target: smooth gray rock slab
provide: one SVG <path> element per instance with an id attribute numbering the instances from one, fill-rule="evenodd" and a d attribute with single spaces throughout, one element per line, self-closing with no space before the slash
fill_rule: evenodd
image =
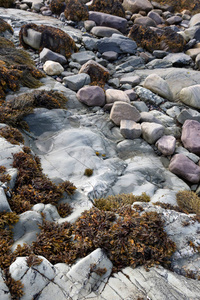
<path id="1" fill-rule="evenodd" d="M 200 179 L 200 167 L 198 166 L 191 160 L 189 158 L 182 154 L 177 154 L 175 155 L 174 155 L 170 162 L 169 169 L 171 172 L 192 183 L 199 183 Z"/>
<path id="2" fill-rule="evenodd" d="M 150 144 L 154 144 L 157 140 L 163 136 L 164 132 L 164 126 L 160 124 L 154 123 L 144 122 L 141 124 L 142 134 L 143 138 Z"/>
<path id="3" fill-rule="evenodd" d="M 77 97 L 81 103 L 83 103 L 89 106 L 104 106 L 105 102 L 105 94 L 102 88 L 98 86 L 83 86 L 77 93 Z"/>
<path id="4" fill-rule="evenodd" d="M 113 61 L 117 59 L 118 57 L 118 53 L 114 51 L 107 51 L 102 53 L 102 58 L 103 58 L 109 61 Z"/>
<path id="5" fill-rule="evenodd" d="M 66 84 L 68 88 L 74 91 L 77 91 L 84 86 L 90 84 L 91 80 L 89 75 L 84 73 L 79 74 L 66 77 L 63 78 L 64 83 Z"/>
<path id="6" fill-rule="evenodd" d="M 62 55 L 54 52 L 47 48 L 43 48 L 43 50 L 39 53 L 41 62 L 45 63 L 45 62 L 49 60 L 57 62 L 61 64 L 62 64 L 62 65 L 67 63 L 67 59 Z"/>
<path id="7" fill-rule="evenodd" d="M 156 12 L 154 11 L 150 11 L 147 15 L 148 17 L 154 20 L 157 25 L 159 24 L 163 24 L 164 22 L 163 18 Z"/>
<path id="8" fill-rule="evenodd" d="M 125 102 L 120 101 L 116 101 L 113 105 L 110 114 L 110 118 L 118 127 L 120 124 L 121 120 L 125 119 L 126 120 L 131 120 L 137 122 L 140 120 L 140 114 L 137 109 L 133 106 Z"/>
<path id="9" fill-rule="evenodd" d="M 139 76 L 124 76 L 120 78 L 120 84 L 127 84 L 125 83 L 131 84 L 132 88 L 133 87 L 137 86 L 140 82 L 141 80 Z"/>
<path id="10" fill-rule="evenodd" d="M 190 21 L 189 26 L 191 27 L 195 26 L 200 25 L 200 13 L 197 14 L 194 15 L 194 17 L 193 15 Z"/>
<path id="11" fill-rule="evenodd" d="M 181 23 L 182 19 L 182 17 L 178 16 L 173 16 L 171 17 L 166 19 L 166 23 L 169 25 L 177 24 Z"/>
<path id="12" fill-rule="evenodd" d="M 142 15 L 141 17 L 137 17 L 134 21 L 134 24 L 142 25 L 147 27 L 148 26 L 152 27 L 156 27 L 156 22 L 151 18 L 147 16 L 143 17 Z"/>
<path id="13" fill-rule="evenodd" d="M 146 111 L 142 111 L 141 114 L 141 123 L 144 122 L 156 123 L 161 124 L 161 122 L 153 115 L 151 111 L 150 112 Z"/>
<path id="14" fill-rule="evenodd" d="M 116 69 L 118 71 L 125 69 L 128 67 L 133 67 L 131 68 L 136 69 L 144 65 L 144 61 L 141 57 L 133 56 L 129 58 L 125 61 L 125 62 L 117 66 Z"/>
<path id="15" fill-rule="evenodd" d="M 141 135 L 141 125 L 131 120 L 121 120 L 120 125 L 120 131 L 124 138 L 129 139 L 135 139 L 140 137 Z"/>
<path id="16" fill-rule="evenodd" d="M 95 55 L 92 51 L 81 51 L 77 53 L 74 53 L 71 55 L 71 59 L 74 61 L 78 62 L 81 65 L 85 64 L 87 61 L 95 59 L 96 56 Z"/>
<path id="17" fill-rule="evenodd" d="M 96 43 L 98 51 L 101 53 L 105 52 L 106 51 L 114 51 L 118 53 L 124 53 L 135 54 L 136 52 L 137 46 L 136 42 L 126 37 L 121 35 L 113 34 L 112 37 L 108 38 L 106 37 L 101 39 Z"/>
<path id="18" fill-rule="evenodd" d="M 27 31 L 27 36 L 23 35 L 23 39 L 24 43 L 28 44 L 28 45 L 37 50 L 39 50 L 41 41 L 42 33 L 41 33 L 30 28 Z"/>
<path id="19" fill-rule="evenodd" d="M 96 38 L 91 37 L 83 36 L 82 41 L 84 45 L 87 50 L 91 50 L 92 51 L 97 49 L 96 42 L 99 40 Z"/>
<path id="20" fill-rule="evenodd" d="M 196 84 L 198 85 L 195 85 L 183 88 L 180 92 L 180 100 L 184 103 L 195 108 L 200 109 L 200 84 Z"/>
<path id="21" fill-rule="evenodd" d="M 189 150 L 191 152 L 195 154 L 200 155 L 200 122 L 193 120 L 186 120 L 182 128 L 182 131 L 181 140 L 185 148 Z"/>
<path id="22" fill-rule="evenodd" d="M 127 20 L 124 18 L 100 12 L 93 11 L 89 11 L 89 20 L 93 20 L 96 24 L 98 26 L 105 26 L 117 29 L 123 33 L 125 33 L 127 25 Z"/>
<path id="23" fill-rule="evenodd" d="M 172 63 L 173 66 L 177 67 L 181 67 L 185 65 L 189 65 L 192 61 L 192 59 L 189 55 L 182 53 L 171 53 L 169 54 L 163 58 L 163 61 L 166 61 Z"/>
<path id="24" fill-rule="evenodd" d="M 115 34 L 120 34 L 122 33 L 118 30 L 114 28 L 103 26 L 96 26 L 92 28 L 91 33 L 96 36 L 101 38 L 104 37 L 110 37 L 113 35 L 111 34 L 117 33 Z"/>
<path id="25" fill-rule="evenodd" d="M 175 137 L 171 136 L 162 136 L 156 143 L 157 148 L 162 152 L 162 154 L 167 156 L 168 155 L 172 155 L 174 153 L 176 144 L 176 140 Z"/>

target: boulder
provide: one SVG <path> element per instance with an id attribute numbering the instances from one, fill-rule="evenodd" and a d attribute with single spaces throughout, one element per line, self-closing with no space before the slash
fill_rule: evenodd
<path id="1" fill-rule="evenodd" d="M 130 100 L 126 93 L 124 91 L 113 89 L 107 89 L 105 93 L 106 98 L 106 102 L 107 104 L 117 102 L 115 101 L 120 101 L 130 103 Z"/>
<path id="2" fill-rule="evenodd" d="M 157 94 L 162 97 L 169 100 L 173 100 L 173 95 L 171 91 L 167 82 L 158 75 L 156 74 L 149 74 L 151 75 L 147 76 L 144 82 L 143 86 L 148 89 L 152 91 L 153 93 Z"/>
<path id="3" fill-rule="evenodd" d="M 182 130 L 181 140 L 185 148 L 189 150 L 189 151 L 198 155 L 200 155 L 200 122 L 193 120 L 186 120 L 183 125 Z"/>
<path id="4" fill-rule="evenodd" d="M 124 75 L 126 76 L 121 77 L 120 80 L 120 84 L 124 84 L 128 83 L 129 84 L 133 87 L 137 86 L 140 82 L 141 80 L 141 78 L 140 77 L 136 75 L 130 76 Z M 134 98 L 135 100 L 135 97 Z"/>
<path id="5" fill-rule="evenodd" d="M 163 18 L 156 12 L 152 10 L 152 11 L 149 12 L 147 16 L 153 20 L 154 20 L 154 22 L 158 25 L 159 24 L 163 24 L 164 22 Z"/>
<path id="6" fill-rule="evenodd" d="M 100 85 L 104 86 L 105 82 L 109 79 L 109 71 L 104 67 L 95 61 L 91 60 L 90 60 L 84 64 L 81 68 L 79 72 L 79 74 L 84 73 L 88 74 L 90 76 L 91 82 L 94 85 Z"/>
<path id="7" fill-rule="evenodd" d="M 87 74 L 76 74 L 78 75 L 74 75 L 66 77 L 63 78 L 64 83 L 66 84 L 68 88 L 74 91 L 77 91 L 84 86 L 90 84 L 91 82 L 90 76 Z"/>
<path id="8" fill-rule="evenodd" d="M 134 20 L 134 24 L 138 24 L 140 25 L 147 26 L 156 27 L 156 23 L 152 18 L 145 16 L 147 17 L 138 17 Z"/>
<path id="9" fill-rule="evenodd" d="M 26 49 L 30 47 L 31 47 L 40 51 L 42 51 L 43 48 L 47 48 L 55 52 L 63 55 L 67 58 L 69 58 L 73 52 L 77 52 L 77 48 L 75 43 L 73 39 L 66 33 L 60 29 L 51 26 L 41 25 L 40 26 L 33 23 L 29 23 L 27 24 L 22 26 L 19 34 L 20 44 Z"/>
<path id="10" fill-rule="evenodd" d="M 77 97 L 80 102 L 85 104 L 88 106 L 104 106 L 105 102 L 105 95 L 103 89 L 98 86 L 84 86 L 84 87 L 80 89 L 77 93 Z"/>
<path id="11" fill-rule="evenodd" d="M 186 65 L 188 65 L 192 62 L 192 58 L 188 55 L 184 53 L 171 53 L 169 54 L 163 58 L 163 61 L 171 62 L 172 66 L 177 67 L 182 67 Z"/>
<path id="12" fill-rule="evenodd" d="M 199 183 L 200 177 L 200 167 L 198 166 L 191 160 L 183 154 L 178 154 L 174 155 L 170 162 L 169 169 L 171 172 L 192 183 Z"/>
<path id="13" fill-rule="evenodd" d="M 124 18 L 123 18 L 109 14 L 104 13 L 100 12 L 90 11 L 89 14 L 89 20 L 93 20 L 96 24 L 98 26 L 104 26 L 114 28 L 118 30 L 123 33 L 127 32 L 126 31 L 127 24 L 127 20 Z"/>
<path id="14" fill-rule="evenodd" d="M 94 60 L 95 58 L 95 54 L 91 51 L 80 51 L 82 52 L 74 53 L 72 54 L 71 58 L 74 62 L 75 61 L 81 65 L 85 64 L 86 62 L 90 60 Z"/>
<path id="15" fill-rule="evenodd" d="M 0 213 L 3 212 L 11 212 L 11 209 L 9 204 L 7 200 L 7 198 L 5 194 L 4 190 L 1 186 L 0 189 Z"/>
<path id="16" fill-rule="evenodd" d="M 126 139 L 135 139 L 140 137 L 141 135 L 141 125 L 135 122 L 136 121 L 128 120 L 121 120 L 120 125 L 120 132 L 124 137 Z"/>
<path id="17" fill-rule="evenodd" d="M 152 104 L 156 105 L 160 105 L 163 101 L 164 103 L 164 99 L 159 96 L 158 96 L 152 92 L 148 89 L 138 86 L 134 88 L 134 89 L 136 93 L 142 101 Z"/>
<path id="18" fill-rule="evenodd" d="M 141 125 L 142 132 L 142 136 L 144 140 L 148 142 L 150 144 L 154 144 L 157 140 L 163 136 L 164 132 L 164 126 L 160 124 L 151 122 L 143 122 Z"/>
<path id="19" fill-rule="evenodd" d="M 89 5 L 89 10 L 94 11 L 106 13 L 112 15 L 118 16 L 124 18 L 125 18 L 125 11 L 122 5 L 121 1 L 115 0 L 93 0 L 91 5 Z"/>
<path id="20" fill-rule="evenodd" d="M 47 75 L 60 75 L 64 70 L 64 69 L 60 63 L 54 61 L 48 60 L 47 60 L 43 66 L 43 69 Z"/>
<path id="21" fill-rule="evenodd" d="M 102 53 L 106 51 L 112 51 L 116 52 L 120 54 L 122 53 L 127 54 L 127 53 L 131 54 L 135 54 L 136 52 L 137 46 L 136 42 L 127 37 L 121 35 L 115 34 L 113 34 L 112 37 L 108 38 L 108 37 L 103 38 L 97 41 L 96 45 L 99 52 Z"/>
<path id="22" fill-rule="evenodd" d="M 59 15 L 63 12 L 64 12 L 66 5 L 64 1 L 58 0 L 51 0 L 50 4 L 49 5 L 50 8 L 53 14 L 55 14 Z"/>
<path id="23" fill-rule="evenodd" d="M 111 35 L 115 33 L 117 34 L 121 34 L 120 31 L 117 30 L 117 29 L 109 27 L 101 26 L 94 26 L 91 31 L 92 34 L 98 37 L 110 37 L 113 36 Z"/>
<path id="24" fill-rule="evenodd" d="M 193 15 L 191 19 L 190 18 L 189 27 L 191 27 L 195 26 L 200 25 L 200 13 Z"/>
<path id="25" fill-rule="evenodd" d="M 198 111 L 188 108 L 190 109 L 184 109 L 178 114 L 177 119 L 179 123 L 184 124 L 185 121 L 188 120 L 195 120 L 199 122 L 200 122 L 200 113 Z"/>
<path id="26" fill-rule="evenodd" d="M 200 109 L 200 84 L 197 85 L 189 86 L 182 89 L 179 94 L 179 99 L 184 103 L 195 108 Z"/>
<path id="27" fill-rule="evenodd" d="M 109 61 L 113 61 L 117 59 L 118 57 L 118 53 L 114 51 L 107 51 L 102 53 L 102 58 L 103 58 Z"/>
<path id="28" fill-rule="evenodd" d="M 176 140 L 174 136 L 167 136 L 166 135 L 162 136 L 156 143 L 156 147 L 162 152 L 163 155 L 169 156 L 167 155 L 172 155 L 174 153 L 176 145 Z"/>
<path id="29" fill-rule="evenodd" d="M 45 48 L 43 48 L 43 49 L 40 53 L 40 58 L 41 62 L 45 63 L 45 62 L 49 60 L 52 61 L 60 63 L 62 66 L 62 64 L 66 64 L 67 62 L 66 57 L 62 55 L 54 52 L 49 49 Z"/>
<path id="30" fill-rule="evenodd" d="M 110 114 L 110 118 L 118 127 L 120 124 L 121 120 L 125 119 L 126 120 L 131 120 L 137 122 L 140 120 L 140 114 L 137 109 L 128 103 L 120 101 L 116 101 L 113 105 Z"/>
<path id="31" fill-rule="evenodd" d="M 64 13 L 65 14 L 65 18 L 72 21 L 77 22 L 85 20 L 88 20 L 89 15 L 87 6 L 85 4 L 78 0 L 65 0 L 66 6 Z"/>
<path id="32" fill-rule="evenodd" d="M 153 9 L 153 7 L 151 3 L 149 2 L 151 1 L 145 0 L 124 0 L 123 3 L 123 5 L 124 9 L 133 13 L 138 13 L 139 11 L 143 11 L 148 12 Z"/>

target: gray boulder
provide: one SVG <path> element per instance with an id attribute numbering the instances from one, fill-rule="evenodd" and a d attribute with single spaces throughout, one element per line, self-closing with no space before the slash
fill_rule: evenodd
<path id="1" fill-rule="evenodd" d="M 74 91 L 77 91 L 84 86 L 90 84 L 90 76 L 88 74 L 82 73 L 80 74 L 74 75 L 66 77 L 63 78 L 64 83 L 66 84 L 68 88 Z"/>
<path id="2" fill-rule="evenodd" d="M 178 154 L 174 155 L 170 162 L 169 169 L 171 172 L 192 183 L 199 183 L 200 179 L 200 167 L 198 166 L 191 160 L 183 154 Z"/>
<path id="3" fill-rule="evenodd" d="M 141 135 L 141 125 L 131 120 L 121 120 L 120 125 L 120 133 L 125 137 L 123 138 L 130 139 L 135 139 L 140 137 Z"/>
<path id="4" fill-rule="evenodd" d="M 145 17 L 138 17 L 134 20 L 134 24 L 138 24 L 140 25 L 147 26 L 156 27 L 157 24 L 156 23 L 153 19 L 147 16 Z"/>
<path id="5" fill-rule="evenodd" d="M 97 41 L 96 45 L 99 52 L 102 53 L 106 51 L 114 51 L 118 53 L 124 53 L 135 54 L 136 52 L 137 46 L 136 42 L 132 40 L 127 37 L 121 35 L 115 34 L 113 34 L 112 37 L 108 38 L 103 38 Z"/>
<path id="6" fill-rule="evenodd" d="M 125 102 L 130 103 L 130 100 L 128 96 L 124 91 L 113 89 L 107 89 L 105 93 L 106 97 L 106 103 L 113 103 L 117 101 L 121 101 Z"/>
<path id="7" fill-rule="evenodd" d="M 157 140 L 163 136 L 164 132 L 164 126 L 160 124 L 155 123 L 143 122 L 141 125 L 143 139 L 144 139 L 150 144 L 154 144 Z"/>
<path id="8" fill-rule="evenodd" d="M 113 36 L 111 35 L 115 33 L 117 34 L 121 34 L 120 31 L 114 28 L 103 26 L 96 26 L 92 28 L 91 33 L 96 36 L 99 37 L 110 37 Z"/>
<path id="9" fill-rule="evenodd" d="M 200 113 L 198 111 L 188 108 L 190 109 L 184 109 L 177 115 L 177 119 L 179 123 L 184 124 L 185 121 L 189 119 L 190 120 L 195 120 L 199 122 L 200 122 Z"/>
<path id="10" fill-rule="evenodd" d="M 127 24 L 127 20 L 124 18 L 108 14 L 100 12 L 93 11 L 89 11 L 89 20 L 93 20 L 95 22 L 97 26 L 104 26 L 114 28 L 118 30 L 123 33 L 127 32 L 126 31 Z"/>
<path id="11" fill-rule="evenodd" d="M 45 62 L 49 60 L 60 63 L 62 65 L 67 63 L 67 59 L 62 55 L 54 52 L 47 48 L 43 48 L 43 49 L 40 53 L 40 58 L 41 62 L 45 63 Z"/>
<path id="12" fill-rule="evenodd" d="M 91 60 L 95 60 L 95 56 L 96 57 L 94 53 L 91 51 L 81 51 L 77 53 L 73 53 L 71 56 L 71 58 L 74 62 L 75 61 L 81 65 L 85 64 L 87 61 Z"/>
<path id="13" fill-rule="evenodd" d="M 162 104 L 160 103 L 164 102 L 164 99 L 158 96 L 149 90 L 140 86 L 136 86 L 138 87 L 134 87 L 136 88 L 134 89 L 136 93 L 142 101 L 157 105 Z"/>
<path id="14" fill-rule="evenodd" d="M 180 95 L 180 100 L 184 103 L 195 108 L 200 109 L 200 84 L 197 85 L 189 86 L 182 89 L 180 92 L 179 97 Z"/>

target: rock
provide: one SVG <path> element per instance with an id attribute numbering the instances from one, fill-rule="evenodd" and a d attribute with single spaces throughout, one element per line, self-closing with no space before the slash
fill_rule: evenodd
<path id="1" fill-rule="evenodd" d="M 169 87 L 168 83 L 159 76 L 156 74 L 152 74 L 148 76 L 147 76 L 144 82 L 143 86 L 146 88 L 150 90 L 154 93 L 159 95 L 160 96 L 169 100 L 173 100 L 173 95 Z"/>
<path id="2" fill-rule="evenodd" d="M 43 66 L 43 69 L 47 75 L 60 75 L 64 70 L 64 69 L 60 63 L 48 60 L 47 60 Z"/>
<path id="3" fill-rule="evenodd" d="M 162 153 L 162 154 L 166 156 L 171 155 L 174 153 L 176 144 L 176 140 L 175 137 L 171 136 L 163 136 L 156 142 L 156 146 Z"/>
<path id="4" fill-rule="evenodd" d="M 120 84 L 124 84 L 128 83 L 129 84 L 133 87 L 137 86 L 140 82 L 141 81 L 140 77 L 136 75 L 137 76 L 130 76 L 124 75 L 126 76 L 122 76 L 120 79 Z"/>
<path id="5" fill-rule="evenodd" d="M 200 69 L 200 53 L 198 54 L 197 55 L 195 59 L 195 63 L 199 71 Z"/>
<path id="6" fill-rule="evenodd" d="M 120 35 L 113 34 L 112 37 L 108 38 L 105 38 L 107 37 L 101 39 L 96 43 L 98 51 L 101 53 L 105 52 L 106 51 L 114 51 L 118 53 L 122 53 L 127 54 L 125 53 L 134 54 L 136 53 L 137 46 L 135 42 L 128 38 L 124 36 Z"/>
<path id="7" fill-rule="evenodd" d="M 55 14 L 59 15 L 64 12 L 65 8 L 66 7 L 65 2 L 57 0 L 51 0 L 50 4 L 49 6 L 53 14 Z"/>
<path id="8" fill-rule="evenodd" d="M 96 23 L 94 21 L 90 20 L 86 20 L 85 22 L 84 20 L 84 26 L 86 30 L 87 31 L 91 31 L 91 30 L 95 25 L 96 27 Z"/>
<path id="9" fill-rule="evenodd" d="M 182 22 L 182 17 L 178 16 L 173 16 L 169 18 L 167 18 L 165 22 L 169 25 L 178 24 Z"/>
<path id="10" fill-rule="evenodd" d="M 77 96 L 77 97 L 81 103 L 83 103 L 89 106 L 104 106 L 105 102 L 105 95 L 103 89 L 98 86 L 84 86 L 78 91 Z"/>
<path id="11" fill-rule="evenodd" d="M 174 155 L 170 162 L 169 169 L 171 172 L 192 183 L 198 183 L 200 179 L 200 167 L 198 166 L 191 160 L 184 155 L 182 154 L 177 154 L 175 155 Z"/>
<path id="12" fill-rule="evenodd" d="M 196 58 L 200 53 L 200 49 L 198 48 L 194 48 L 190 49 L 186 51 L 186 55 L 190 56 L 191 58 L 191 59 L 195 60 Z"/>
<path id="13" fill-rule="evenodd" d="M 65 0 L 66 6 L 64 13 L 65 14 L 65 18 L 72 21 L 77 22 L 85 20 L 88 20 L 89 15 L 87 6 L 85 4 L 78 0 Z"/>
<path id="14" fill-rule="evenodd" d="M 134 89 L 136 93 L 142 101 L 153 104 L 158 105 L 160 105 L 163 101 L 164 103 L 164 99 L 156 95 L 149 90 L 145 88 L 138 86 L 136 87 L 134 88 L 136 89 Z"/>
<path id="15" fill-rule="evenodd" d="M 141 135 L 141 125 L 131 120 L 121 120 L 120 125 L 120 133 L 123 135 L 125 139 L 135 139 L 140 137 Z"/>
<path id="16" fill-rule="evenodd" d="M 104 26 L 114 28 L 118 30 L 123 33 L 127 32 L 126 31 L 127 24 L 127 20 L 124 18 L 123 18 L 105 13 L 100 12 L 90 11 L 89 14 L 89 20 L 93 20 L 96 24 L 98 26 Z"/>
<path id="17" fill-rule="evenodd" d="M 153 9 L 153 7 L 149 1 L 147 0 L 124 0 L 123 2 L 123 6 L 125 10 L 130 11 L 132 13 L 138 13 L 139 11 L 143 11 L 148 12 Z"/>
<path id="18" fill-rule="evenodd" d="M 157 140 L 163 136 L 164 132 L 164 126 L 160 124 L 155 123 L 143 122 L 141 125 L 143 139 L 144 139 L 150 144 L 154 144 Z"/>
<path id="19" fill-rule="evenodd" d="M 140 120 L 140 114 L 136 108 L 129 104 L 125 102 L 120 101 L 116 101 L 113 105 L 110 114 L 110 118 L 118 127 L 120 124 L 121 120 L 125 119 L 126 120 L 131 120 L 137 122 Z"/>
<path id="20" fill-rule="evenodd" d="M 192 17 L 190 20 L 189 25 L 189 27 L 198 26 L 200 25 L 200 13 L 196 14 L 193 16 Z"/>
<path id="21" fill-rule="evenodd" d="M 152 18 L 145 16 L 147 17 L 138 17 L 134 20 L 134 24 L 136 24 L 146 26 L 156 27 L 156 23 Z"/>
<path id="22" fill-rule="evenodd" d="M 118 53 L 113 51 L 107 51 L 102 53 L 102 58 L 103 58 L 109 61 L 115 61 L 118 57 Z"/>
<path id="23" fill-rule="evenodd" d="M 161 59 L 165 57 L 168 53 L 168 52 L 161 50 L 154 50 L 152 54 L 157 58 L 161 58 Z"/>
<path id="24" fill-rule="evenodd" d="M 200 113 L 198 111 L 194 110 L 193 110 L 189 108 L 190 109 L 183 109 L 177 117 L 178 122 L 182 124 L 187 120 L 189 119 L 190 120 L 195 120 L 199 122 L 200 122 Z"/>
<path id="25" fill-rule="evenodd" d="M 20 44 L 26 49 L 30 46 L 35 49 L 39 49 L 40 51 L 44 48 L 48 48 L 54 52 L 61 54 L 68 58 L 70 57 L 72 53 L 77 51 L 77 49 L 76 45 L 74 41 L 68 34 L 61 30 L 61 29 L 50 26 L 43 25 L 39 26 L 35 24 L 31 23 L 22 26 L 19 34 Z"/>
<path id="26" fill-rule="evenodd" d="M 104 85 L 105 83 L 109 78 L 109 71 L 98 63 L 92 60 L 90 60 L 82 66 L 79 72 L 81 75 L 81 73 L 85 73 L 89 75 L 92 83 L 98 85 L 96 84 Z"/>
<path id="27" fill-rule="evenodd" d="M 123 91 L 118 90 L 114 89 L 107 89 L 105 92 L 106 99 L 106 103 L 113 103 L 117 101 L 120 101 L 130 103 L 130 100 L 126 93 Z"/>
<path id="28" fill-rule="evenodd" d="M 12 247 L 12 251 L 13 249 L 14 251 L 18 244 L 19 245 L 23 246 L 24 242 L 25 243 L 29 245 L 34 241 L 36 241 L 37 235 L 40 231 L 39 226 L 43 223 L 41 214 L 35 211 L 27 211 L 21 214 L 20 213 L 20 218 L 18 222 L 14 225 L 13 230 L 13 235 L 14 243 Z"/>
<path id="29" fill-rule="evenodd" d="M 174 54 L 169 54 L 163 58 L 164 61 L 171 62 L 174 67 L 183 67 L 185 65 L 189 65 L 192 61 L 192 60 L 190 56 L 183 53 L 172 53 Z"/>
<path id="30" fill-rule="evenodd" d="M 96 56 L 95 55 L 92 51 L 84 51 L 76 53 L 75 53 L 71 55 L 71 59 L 74 61 L 78 62 L 81 65 L 85 64 L 86 62 L 90 60 L 94 60 Z"/>
<path id="31" fill-rule="evenodd" d="M 134 107 L 135 106 L 138 110 L 139 112 L 143 113 L 144 112 L 148 112 L 149 110 L 146 104 L 142 101 L 135 101 L 133 100 L 135 102 L 132 103 Z M 135 91 L 134 94 L 135 92 L 135 97 L 137 97 Z M 131 100 L 132 102 L 132 99 L 130 99 Z M 127 90 L 126 92 L 128 92 Z"/>
<path id="32" fill-rule="evenodd" d="M 62 55 L 54 52 L 46 48 L 42 48 L 44 49 L 40 52 L 40 58 L 41 62 L 45 63 L 45 62 L 50 60 L 51 61 L 57 62 L 61 64 L 62 65 L 66 64 L 67 62 L 66 57 Z"/>
<path id="33" fill-rule="evenodd" d="M 82 41 L 84 45 L 87 50 L 91 50 L 92 51 L 97 49 L 96 43 L 98 40 L 97 38 L 93 38 L 85 36 L 83 36 Z"/>
<path id="34" fill-rule="evenodd" d="M 189 150 L 189 151 L 198 155 L 200 155 L 200 122 L 193 120 L 186 120 L 182 128 L 182 131 L 181 140 L 185 148 Z"/>
<path id="35" fill-rule="evenodd" d="M 1 186 L 0 189 L 0 210 L 1 214 L 3 212 L 11 212 L 11 209 L 6 197 L 4 190 Z"/>
<path id="36" fill-rule="evenodd" d="M 144 65 L 144 60 L 140 57 L 134 56 L 129 57 L 124 63 L 118 65 L 116 68 L 117 71 L 122 70 L 124 72 L 126 72 L 126 68 L 128 68 L 132 67 L 131 70 L 133 70 L 140 67 Z"/>
<path id="37" fill-rule="evenodd" d="M 84 86 L 90 84 L 91 82 L 90 76 L 88 74 L 82 73 L 84 74 L 79 74 L 66 77 L 63 78 L 64 83 L 66 84 L 68 88 L 74 91 L 77 91 Z"/>
<path id="38" fill-rule="evenodd" d="M 45 220 L 52 222 L 58 221 L 60 219 L 60 215 L 58 213 L 57 209 L 54 205 L 50 204 L 46 204 L 46 205 L 42 203 L 37 203 L 39 204 L 35 204 L 31 209 L 36 212 L 43 213 L 45 218 Z"/>
<path id="39" fill-rule="evenodd" d="M 121 2 L 117 0 L 108 0 L 104 1 L 100 0 L 93 0 L 91 5 L 89 7 L 90 10 L 100 12 L 106 13 L 112 15 L 118 16 L 124 18 L 125 18 L 125 12 Z"/>
<path id="40" fill-rule="evenodd" d="M 104 288 L 107 281 L 112 271 L 112 264 L 102 249 L 98 248 L 87 256 L 74 265 L 67 274 L 67 276 L 73 284 L 72 283 L 72 288 L 70 292 L 70 296 L 74 299 L 75 296 L 79 295 L 83 297 L 87 295 L 92 291 L 96 291 L 101 292 Z M 100 268 L 106 268 L 105 274 L 99 275 L 94 271 Z M 95 266 L 93 270 L 91 270 L 91 266 Z"/>
<path id="41" fill-rule="evenodd" d="M 199 94 L 200 92 L 200 85 L 196 84 L 198 85 L 189 86 L 184 88 L 180 91 L 179 97 L 182 102 L 188 105 L 198 109 L 200 108 Z"/>
<path id="42" fill-rule="evenodd" d="M 161 122 L 150 112 L 146 111 L 142 111 L 141 113 L 141 117 L 140 121 L 142 122 L 146 122 L 155 123 L 161 124 Z"/>
<path id="43" fill-rule="evenodd" d="M 147 16 L 153 20 L 154 20 L 154 21 L 157 25 L 165 23 L 164 22 L 164 21 L 162 17 L 156 12 L 152 10 L 152 11 L 149 12 Z"/>
<path id="44" fill-rule="evenodd" d="M 92 34 L 98 37 L 111 37 L 113 33 L 114 35 L 114 33 L 117 34 L 121 34 L 120 31 L 116 30 L 118 29 L 102 26 L 94 26 L 91 31 Z"/>

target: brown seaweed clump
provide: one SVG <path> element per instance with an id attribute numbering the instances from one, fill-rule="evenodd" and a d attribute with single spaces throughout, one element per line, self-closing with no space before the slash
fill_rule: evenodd
<path id="1" fill-rule="evenodd" d="M 5 31 L 9 31 L 12 35 L 13 34 L 13 30 L 11 26 L 6 21 L 1 18 L 0 19 L 0 35 L 4 33 Z"/>
<path id="2" fill-rule="evenodd" d="M 87 20 L 89 17 L 88 9 L 86 5 L 80 1 L 78 0 L 65 0 L 66 6 L 64 13 L 67 20 L 71 20 L 77 22 L 78 22 L 82 20 Z"/>
<path id="3" fill-rule="evenodd" d="M 199 0 L 187 1 L 189 0 L 158 0 L 155 2 L 157 2 L 163 5 L 166 4 L 171 6 L 175 9 L 174 10 L 179 12 L 185 9 L 195 13 L 200 12 L 200 4 Z"/>
<path id="4" fill-rule="evenodd" d="M 16 0 L 0 0 L 0 7 L 9 8 L 13 6 L 15 1 Z"/>
<path id="5" fill-rule="evenodd" d="M 59 15 L 63 12 L 64 12 L 66 6 L 65 1 L 66 0 L 51 0 L 50 4 L 50 8 L 53 14 L 57 14 Z"/>
<path id="6" fill-rule="evenodd" d="M 189 213 L 194 213 L 198 215 L 200 215 L 200 198 L 195 192 L 184 190 L 185 191 L 180 191 L 176 194 L 176 198 L 178 205 L 184 212 Z"/>
<path id="7" fill-rule="evenodd" d="M 41 41 L 39 51 L 41 51 L 44 47 L 49 49 L 57 53 L 59 53 L 63 55 L 67 58 L 69 58 L 73 52 L 77 52 L 78 50 L 74 41 L 69 35 L 60 29 L 49 26 L 43 25 L 39 26 L 35 24 L 31 23 L 22 26 L 19 34 L 20 44 L 27 50 L 30 46 L 25 43 L 23 39 L 23 36 L 28 36 L 28 30 L 31 29 L 41 33 Z"/>
<path id="8" fill-rule="evenodd" d="M 89 7 L 90 10 L 94 11 L 101 12 L 117 16 L 124 18 L 125 18 L 125 11 L 123 7 L 121 2 L 117 0 L 94 0 L 90 6 Z"/>

